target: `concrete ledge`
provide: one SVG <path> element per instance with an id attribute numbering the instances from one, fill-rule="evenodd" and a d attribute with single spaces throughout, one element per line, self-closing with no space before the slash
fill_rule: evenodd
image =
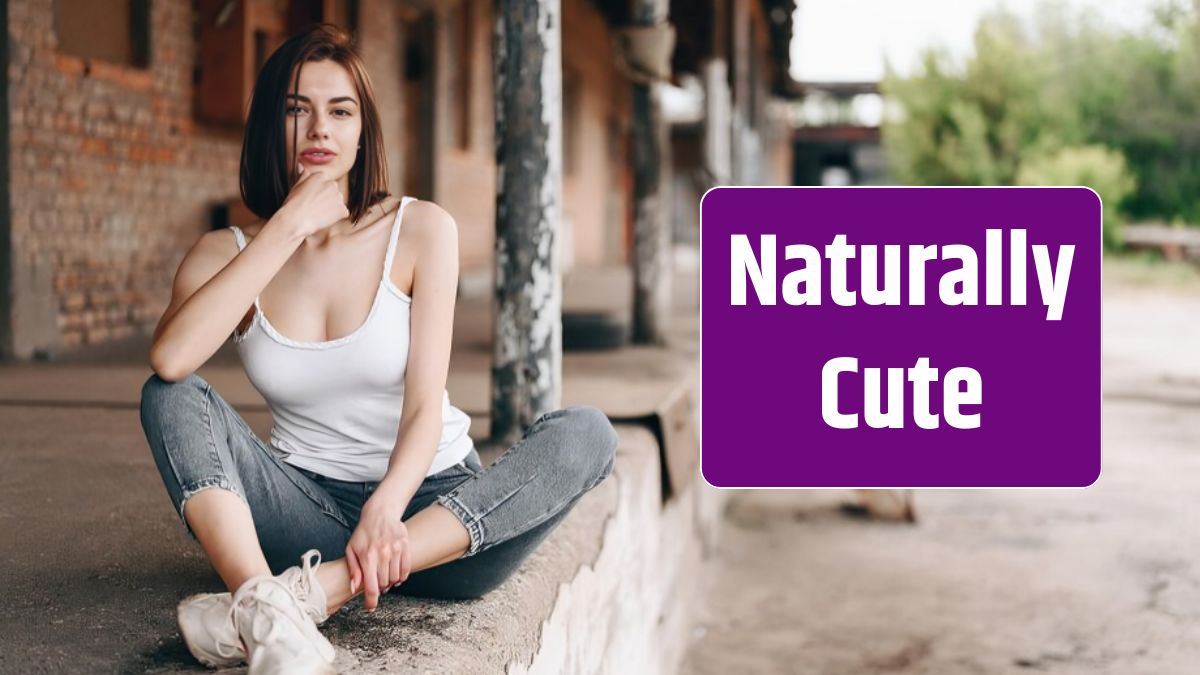
<path id="1" fill-rule="evenodd" d="M 698 482 L 663 507 L 655 494 L 661 481 L 652 461 L 637 467 L 641 474 L 622 486 L 618 507 L 605 532 L 604 544 L 596 561 L 581 568 L 571 581 L 560 586 L 559 595 L 549 616 L 541 622 L 539 649 L 530 659 L 511 662 L 506 672 L 515 675 L 550 675 L 560 673 L 677 673 L 688 644 L 693 603 L 699 600 L 692 590 L 700 586 L 704 560 L 715 540 L 720 493 Z"/>
<path id="2" fill-rule="evenodd" d="M 351 606 L 328 621 L 324 631 L 339 650 L 338 665 L 344 672 L 554 674 L 612 672 L 669 673 L 677 670 L 686 644 L 690 591 L 700 574 L 703 552 L 714 544 L 720 493 L 704 484 L 696 485 L 663 506 L 660 495 L 659 451 L 653 435 L 643 428 L 619 425 L 620 442 L 613 477 L 583 498 L 572 513 L 512 579 L 481 600 L 458 602 L 389 597 L 372 617 Z"/>
<path id="3" fill-rule="evenodd" d="M 1200 228 L 1192 227 L 1177 227 L 1161 223 L 1145 223 L 1136 225 L 1127 225 L 1122 230 L 1121 235 L 1124 245 L 1133 250 L 1157 250 L 1168 260 L 1173 261 L 1189 260 L 1200 263 Z"/>

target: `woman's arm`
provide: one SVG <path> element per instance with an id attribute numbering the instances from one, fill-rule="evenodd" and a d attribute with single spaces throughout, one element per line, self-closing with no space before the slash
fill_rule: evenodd
<path id="1" fill-rule="evenodd" d="M 418 240 L 412 292 L 410 343 L 405 380 L 405 392 L 399 432 L 386 475 L 377 490 L 397 496 L 407 503 L 423 481 L 435 455 L 442 433 L 442 407 L 448 374 L 458 276 L 458 254 L 457 225 L 448 213 L 434 203 L 418 202 L 408 206 Z"/>
<path id="2" fill-rule="evenodd" d="M 345 200 L 336 184 L 322 171 L 303 172 L 281 206 L 244 250 L 239 253 L 227 233 L 211 232 L 202 237 L 184 258 L 176 275 L 171 300 L 155 330 L 150 351 L 150 365 L 159 376 L 168 381 L 180 381 L 198 368 L 212 356 L 234 330 L 256 298 L 291 256 L 308 234 L 348 216 Z"/>
<path id="3" fill-rule="evenodd" d="M 275 275 L 303 240 L 291 233 L 295 231 L 285 218 L 272 218 L 242 252 L 238 253 L 231 233 L 220 231 L 206 233 L 185 256 L 176 274 L 171 301 L 156 328 L 150 352 L 150 365 L 159 376 L 168 381 L 179 381 L 198 368 L 212 356 L 233 331 L 261 291 Z"/>
<path id="4" fill-rule="evenodd" d="M 347 546 L 346 555 L 353 591 L 364 589 L 366 607 L 370 610 L 376 606 L 379 592 L 408 578 L 407 533 L 401 520 L 409 502 L 425 478 L 437 450 L 442 432 L 442 407 L 448 372 L 458 274 L 457 225 L 442 208 L 428 202 L 415 202 L 406 208 L 404 229 L 416 251 L 412 294 L 410 340 L 401 423 L 386 475 L 365 505 L 358 525 Z"/>

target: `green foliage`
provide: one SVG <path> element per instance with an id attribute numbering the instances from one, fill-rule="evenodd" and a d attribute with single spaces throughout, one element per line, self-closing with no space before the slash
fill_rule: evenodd
<path id="1" fill-rule="evenodd" d="M 883 139 L 895 179 L 909 184 L 950 185 L 1014 184 L 1048 172 L 1085 172 L 1087 160 L 1103 163 L 1089 170 L 1093 180 L 1109 180 L 1103 187 L 1073 176 L 1068 182 L 1091 185 L 1104 195 L 1106 210 L 1114 218 L 1123 213 L 1133 217 L 1200 223 L 1200 0 L 1163 4 L 1151 25 L 1138 34 L 1103 24 L 1084 10 L 1057 3 L 1044 3 L 1028 23 L 1001 9 L 983 17 L 976 31 L 973 53 L 964 64 L 954 63 L 944 52 L 926 51 L 919 72 L 907 78 L 890 73 L 882 84 L 883 93 L 903 111 L 884 122 Z"/>
<path id="2" fill-rule="evenodd" d="M 1084 185 L 1092 188 L 1100 195 L 1105 206 L 1103 220 L 1104 244 L 1107 249 L 1119 245 L 1119 226 L 1122 221 L 1119 210 L 1110 205 L 1120 204 L 1136 187 L 1136 180 L 1129 170 L 1124 157 L 1120 152 L 1098 145 L 1081 146 L 1066 146 L 1052 153 L 1036 156 L 1025 161 L 1018 172 L 1015 181 L 1016 185 L 1039 186 Z"/>

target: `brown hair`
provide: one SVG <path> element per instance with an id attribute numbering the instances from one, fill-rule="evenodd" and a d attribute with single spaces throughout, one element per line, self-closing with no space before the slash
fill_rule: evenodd
<path id="1" fill-rule="evenodd" d="M 240 177 L 241 196 L 247 208 L 266 221 L 281 207 L 292 185 L 296 157 L 286 157 L 286 116 L 288 87 L 297 95 L 301 67 L 307 62 L 331 60 L 345 67 L 354 81 L 360 103 L 362 125 L 360 144 L 355 163 L 349 173 L 348 208 L 351 222 L 357 222 L 370 206 L 389 195 L 385 149 L 376 96 L 363 62 L 346 31 L 336 25 L 323 23 L 291 37 L 272 53 L 260 71 L 253 90 L 241 154 Z M 293 153 L 296 148 L 297 125 L 293 132 Z M 295 81 L 289 83 L 294 70 Z"/>

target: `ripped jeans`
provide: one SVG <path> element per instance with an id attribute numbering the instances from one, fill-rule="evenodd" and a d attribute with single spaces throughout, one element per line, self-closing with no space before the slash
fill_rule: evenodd
<path id="1" fill-rule="evenodd" d="M 174 384 L 152 375 L 141 390 L 141 423 L 166 488 L 181 520 L 188 498 L 205 489 L 222 488 L 240 496 L 250 508 L 260 546 L 274 574 L 298 564 L 302 553 L 316 547 L 324 560 L 341 559 L 365 503 L 379 484 L 336 480 L 286 464 L 253 432 L 240 415 L 201 378 L 194 374 Z M 461 521 L 471 537 L 469 551 L 458 560 L 413 573 L 395 592 L 425 597 L 477 598 L 501 584 L 564 518 L 581 496 L 604 480 L 612 471 L 618 436 L 605 415 L 596 408 L 580 406 L 546 412 L 527 429 L 522 439 L 488 467 L 483 467 L 475 449 L 463 461 L 425 479 L 406 508 L 404 520 L 435 502 L 447 508 Z"/>

